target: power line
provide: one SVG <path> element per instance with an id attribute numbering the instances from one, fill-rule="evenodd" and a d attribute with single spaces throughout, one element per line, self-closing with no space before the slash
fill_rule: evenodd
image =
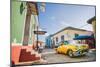
<path id="1" fill-rule="evenodd" d="M 80 27 L 78 28 L 81 28 L 88 25 L 89 24 L 86 24 Z"/>

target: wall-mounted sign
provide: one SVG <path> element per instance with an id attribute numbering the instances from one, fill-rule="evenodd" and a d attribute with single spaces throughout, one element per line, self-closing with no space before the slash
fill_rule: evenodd
<path id="1" fill-rule="evenodd" d="M 34 31 L 34 34 L 43 35 L 48 32 L 44 31 Z"/>

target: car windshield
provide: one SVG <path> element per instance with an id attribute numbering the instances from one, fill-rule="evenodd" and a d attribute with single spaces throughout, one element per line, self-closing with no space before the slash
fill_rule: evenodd
<path id="1" fill-rule="evenodd" d="M 72 44 L 76 44 L 76 41 L 72 40 L 70 40 L 69 43 Z"/>
<path id="2" fill-rule="evenodd" d="M 68 41 L 70 42 L 68 43 L 73 44 L 77 46 L 83 45 L 77 41 L 73 40 Z"/>
<path id="3" fill-rule="evenodd" d="M 77 42 L 73 40 L 69 40 L 67 41 L 63 41 L 59 43 L 59 45 L 64 44 L 62 45 L 74 44 L 75 44 L 76 46 Z"/>

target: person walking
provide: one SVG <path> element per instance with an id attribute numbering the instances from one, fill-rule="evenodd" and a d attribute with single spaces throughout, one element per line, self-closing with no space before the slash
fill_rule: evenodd
<path id="1" fill-rule="evenodd" d="M 41 43 L 39 46 L 39 53 L 42 53 L 43 49 L 43 45 Z"/>

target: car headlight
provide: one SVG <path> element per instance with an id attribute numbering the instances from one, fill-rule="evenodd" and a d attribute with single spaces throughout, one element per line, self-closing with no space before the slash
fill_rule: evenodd
<path id="1" fill-rule="evenodd" d="M 84 45 L 80 46 L 80 49 L 88 49 L 90 47 L 87 45 Z"/>

